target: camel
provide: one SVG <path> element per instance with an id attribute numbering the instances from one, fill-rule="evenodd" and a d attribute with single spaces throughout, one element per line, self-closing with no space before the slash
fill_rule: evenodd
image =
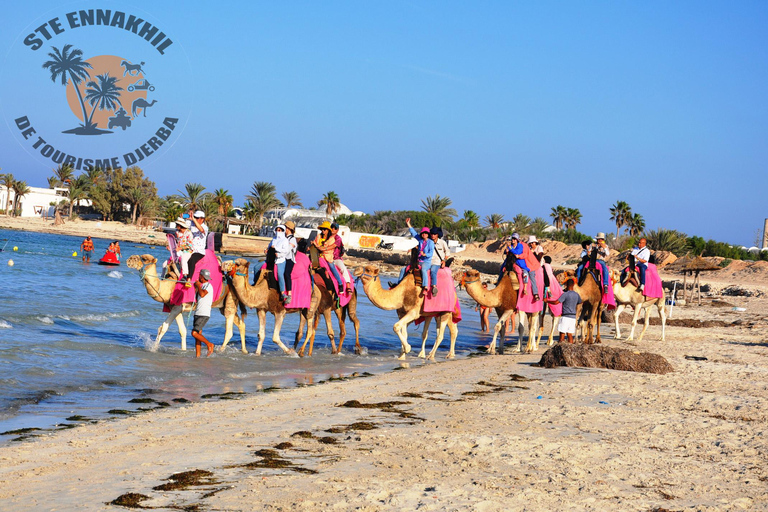
<path id="1" fill-rule="evenodd" d="M 493 307 L 496 311 L 498 320 L 494 328 L 494 335 L 488 350 L 488 354 L 496 354 L 496 338 L 501 335 L 499 343 L 499 353 L 504 354 L 504 336 L 506 331 L 505 326 L 510 318 L 515 323 L 515 316 L 518 311 L 517 306 L 519 290 L 517 275 L 508 272 L 494 289 L 484 289 L 480 283 L 480 273 L 476 270 L 469 270 L 464 273 L 465 284 L 468 294 L 477 302 L 485 307 Z M 538 342 L 536 335 L 538 320 L 538 313 L 530 312 L 524 312 L 529 327 L 528 340 L 525 351 L 529 353 L 538 349 Z M 521 314 L 521 321 L 518 327 L 518 343 L 515 352 L 522 352 L 522 340 L 524 336 L 524 328 Z"/>
<path id="2" fill-rule="evenodd" d="M 332 354 L 341 354 L 344 340 L 346 336 L 346 329 L 345 322 L 347 315 L 353 323 L 355 331 L 355 354 L 359 355 L 363 352 L 359 340 L 359 320 L 356 313 L 357 303 L 357 290 L 353 288 L 353 294 L 348 304 L 339 308 L 334 308 L 334 300 L 330 292 L 324 287 L 318 287 L 320 291 L 320 301 L 318 307 L 318 311 L 325 319 L 327 325 L 332 325 L 330 315 L 332 310 L 336 315 L 339 323 L 340 336 L 339 334 L 339 344 L 337 348 L 334 341 L 334 334 L 331 329 L 328 333 L 332 350 Z M 314 335 L 317 331 L 320 315 L 315 315 L 314 326 L 314 330 L 310 343 L 308 357 L 312 356 L 314 340 Z M 304 354 L 307 338 L 298 353 L 301 357 Z M 299 339 L 297 336 L 294 346 L 294 350 L 297 348 Z"/>
<path id="3" fill-rule="evenodd" d="M 143 109 L 143 116 L 146 117 L 146 110 L 158 101 L 153 99 L 151 103 L 147 102 L 144 98 L 138 98 L 132 102 L 132 117 L 137 117 L 137 110 Z"/>
<path id="4" fill-rule="evenodd" d="M 632 320 L 630 334 L 626 341 L 633 340 L 634 333 L 640 313 L 644 310 L 644 325 L 637 342 L 642 341 L 643 336 L 647 329 L 650 321 L 650 311 L 653 306 L 657 308 L 661 320 L 662 328 L 661 341 L 665 341 L 666 312 L 665 309 L 665 297 L 655 298 L 647 298 L 641 292 L 637 290 L 635 285 L 627 286 L 627 281 L 623 286 L 620 282 L 620 271 L 616 270 L 611 270 L 611 277 L 613 284 L 614 296 L 617 303 L 617 308 L 614 314 L 615 328 L 615 339 L 621 339 L 619 324 L 619 317 L 622 311 L 628 306 L 632 306 L 634 310 L 634 314 Z"/>
<path id="5" fill-rule="evenodd" d="M 455 344 L 458 333 L 458 328 L 452 320 L 452 311 L 445 312 L 423 313 L 424 296 L 416 285 L 413 274 L 409 272 L 400 283 L 391 290 L 384 290 L 381 285 L 378 266 L 366 266 L 355 269 L 354 275 L 362 281 L 364 290 L 367 296 L 376 307 L 386 310 L 396 310 L 399 319 L 394 325 L 393 329 L 401 342 L 400 360 L 405 360 L 405 356 L 412 350 L 407 341 L 407 325 L 423 316 L 427 319 L 434 317 L 437 323 L 437 338 L 431 351 L 427 357 L 425 351 L 425 344 L 428 331 L 429 322 L 425 322 L 422 338 L 422 352 L 418 355 L 434 361 L 436 352 L 443 338 L 446 324 L 450 331 L 450 348 L 446 358 L 451 359 L 455 357 Z"/>
<path id="6" fill-rule="evenodd" d="M 299 329 L 296 334 L 296 344 L 304 330 L 304 325 L 307 324 L 307 339 L 314 338 L 314 318 L 317 313 L 321 298 L 320 290 L 318 286 L 312 283 L 311 307 L 302 309 L 286 309 L 280 300 L 277 282 L 271 270 L 266 269 L 260 273 L 258 280 L 255 285 L 250 285 L 248 279 L 250 263 L 241 257 L 232 262 L 227 262 L 222 265 L 224 272 L 232 275 L 232 286 L 239 300 L 246 306 L 257 310 L 259 321 L 258 345 L 255 354 L 260 356 L 266 332 L 266 312 L 272 313 L 275 319 L 274 333 L 272 339 L 285 354 L 296 354 L 296 351 L 285 346 L 280 339 L 280 331 L 286 313 L 299 313 L 301 317 Z M 329 337 L 333 335 L 332 325 L 328 324 Z"/>
<path id="7" fill-rule="evenodd" d="M 583 330 L 583 324 L 586 320 L 587 326 L 587 333 L 584 339 L 584 344 L 589 344 L 593 343 L 592 336 L 594 332 L 596 334 L 594 343 L 600 343 L 600 325 L 603 306 L 602 299 L 602 291 L 599 284 L 600 278 L 599 273 L 593 267 L 582 270 L 581 284 L 575 284 L 574 289 L 582 299 L 581 310 L 580 314 L 578 318 L 579 328 Z M 569 270 L 560 274 L 559 279 L 561 284 L 570 278 L 575 279 L 575 271 Z"/>
<path id="8" fill-rule="evenodd" d="M 171 295 L 176 285 L 178 277 L 173 270 L 169 270 L 168 276 L 161 281 L 158 276 L 156 265 L 157 259 L 149 254 L 130 256 L 126 263 L 128 267 L 139 271 L 147 292 L 152 299 L 165 304 L 169 304 Z M 218 307 L 226 320 L 226 328 L 224 342 L 220 350 L 223 351 L 233 334 L 233 324 L 237 326 L 240 332 L 242 353 L 247 353 L 245 345 L 245 321 L 246 311 L 238 302 L 236 297 L 226 287 L 219 298 L 213 303 L 213 307 Z M 160 341 L 167 331 L 171 323 L 175 320 L 179 329 L 182 350 L 186 350 L 186 339 L 187 331 L 182 314 L 192 311 L 192 304 L 186 303 L 182 305 L 172 306 L 170 314 L 158 329 L 155 346 L 159 345 Z M 242 320 L 238 314 L 238 306 L 241 310 Z"/>

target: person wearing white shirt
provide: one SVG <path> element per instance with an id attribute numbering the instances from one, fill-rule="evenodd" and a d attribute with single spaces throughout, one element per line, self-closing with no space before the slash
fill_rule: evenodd
<path id="1" fill-rule="evenodd" d="M 641 238 L 638 242 L 638 246 L 632 249 L 631 253 L 639 270 L 640 278 L 640 282 L 639 291 L 644 289 L 647 266 L 650 256 L 650 251 L 647 245 L 647 241 L 645 238 Z"/>

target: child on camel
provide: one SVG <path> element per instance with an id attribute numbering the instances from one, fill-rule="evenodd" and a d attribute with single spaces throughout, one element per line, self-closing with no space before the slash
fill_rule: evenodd
<path id="1" fill-rule="evenodd" d="M 191 277 L 189 273 L 189 260 L 193 252 L 193 240 L 188 221 L 182 218 L 177 218 L 175 222 L 177 231 L 176 235 L 177 239 L 177 254 L 181 263 L 183 278 L 185 282 L 184 286 L 188 288 L 192 286 L 191 281 Z"/>
<path id="2" fill-rule="evenodd" d="M 429 238 L 430 234 L 430 228 L 424 226 L 419 233 L 411 226 L 410 218 L 406 218 L 406 223 L 410 233 L 413 237 L 419 240 L 418 247 L 419 252 L 418 261 L 421 268 L 422 284 L 423 293 L 426 293 L 429 285 L 429 277 L 432 264 L 432 259 L 434 252 L 434 242 Z M 435 288 L 432 294 L 436 293 L 436 283 L 432 283 Z"/>

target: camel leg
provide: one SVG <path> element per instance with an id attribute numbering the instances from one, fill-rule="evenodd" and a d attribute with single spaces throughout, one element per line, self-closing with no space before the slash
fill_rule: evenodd
<path id="1" fill-rule="evenodd" d="M 635 308 L 631 324 L 631 329 L 629 337 L 628 336 L 627 341 L 632 341 L 634 338 L 634 334 L 638 319 L 643 308 L 641 304 L 637 304 L 633 306 Z M 647 317 L 647 312 L 646 315 Z"/>
<path id="2" fill-rule="evenodd" d="M 186 336 L 187 332 L 182 313 L 182 308 L 181 304 L 176 306 L 173 306 L 168 316 L 158 329 L 155 341 L 154 348 L 158 347 L 161 340 L 167 331 L 170 325 L 174 321 L 176 321 L 181 339 L 181 349 L 186 351 Z"/>
<path id="3" fill-rule="evenodd" d="M 336 314 L 339 324 L 339 344 L 337 348 L 334 343 L 333 345 L 333 340 L 331 340 L 332 344 L 332 354 L 341 354 L 343 342 L 346 336 L 345 316 L 344 312 L 344 308 L 340 308 L 335 310 Z"/>
<path id="4" fill-rule="evenodd" d="M 601 343 L 600 334 L 601 323 L 602 317 L 602 302 L 596 309 L 595 320 L 596 328 L 596 332 L 595 343 Z"/>
<path id="5" fill-rule="evenodd" d="M 348 310 L 349 317 L 353 324 L 355 332 L 355 354 L 359 355 L 362 354 L 362 348 L 359 341 L 359 329 L 360 323 L 356 313 L 356 309 L 350 307 Z M 340 343 L 339 351 L 341 351 L 341 341 Z"/>
<path id="6" fill-rule="evenodd" d="M 615 333 L 614 339 L 621 339 L 620 332 L 619 318 L 621 314 L 627 306 L 623 304 L 618 304 L 616 309 L 614 313 Z"/>
<path id="7" fill-rule="evenodd" d="M 507 322 L 510 317 L 514 315 L 514 310 L 505 310 L 499 318 L 494 327 L 494 333 L 491 344 L 489 345 L 488 352 L 490 354 L 496 354 L 496 345 L 497 337 L 501 334 L 500 348 L 500 353 L 503 353 L 503 339 L 504 335 L 501 333 L 504 323 Z"/>
<path id="8" fill-rule="evenodd" d="M 222 311 L 225 317 L 225 336 L 222 344 L 218 351 L 223 352 L 233 335 L 233 326 L 234 320 L 231 314 L 226 313 Z"/>
<path id="9" fill-rule="evenodd" d="M 427 358 L 429 360 L 435 360 L 435 356 L 438 349 L 443 339 L 445 331 L 446 325 L 449 322 L 451 322 L 451 313 L 446 313 L 436 318 L 437 328 L 437 335 L 435 343 Z"/>
<path id="10" fill-rule="evenodd" d="M 332 347 L 332 354 L 335 347 L 335 335 L 332 322 L 332 318 L 330 309 L 323 312 L 327 330 L 327 334 Z M 310 343 L 309 354 L 307 354 L 311 357 L 313 352 L 313 348 L 316 331 L 316 326 Z M 315 326 L 318 324 L 315 322 Z"/>
<path id="11" fill-rule="evenodd" d="M 458 334 L 458 329 L 457 324 L 453 322 L 452 317 L 449 320 L 448 326 L 450 333 L 450 346 L 448 354 L 446 355 L 446 359 L 455 359 L 455 344 Z"/>
<path id="12" fill-rule="evenodd" d="M 258 341 L 257 348 L 254 355 L 260 356 L 262 351 L 263 343 L 265 338 L 266 332 L 266 310 L 257 310 L 258 320 L 259 320 Z"/>
<path id="13" fill-rule="evenodd" d="M 421 350 L 417 357 L 424 359 L 426 358 L 426 354 L 425 349 L 426 343 L 428 336 L 429 327 L 431 323 L 432 317 L 426 317 L 422 333 L 422 343 Z M 439 330 L 439 320 L 436 321 Z"/>
<path id="14" fill-rule="evenodd" d="M 411 351 L 411 346 L 408 344 L 407 339 L 408 334 L 407 329 L 408 324 L 416 320 L 420 313 L 418 312 L 411 312 L 407 313 L 394 324 L 393 329 L 401 341 L 401 352 L 398 358 L 400 360 L 405 360 L 405 355 Z"/>
<path id="15" fill-rule="evenodd" d="M 528 322 L 528 339 L 526 347 L 526 353 L 532 353 L 538 349 L 537 337 L 538 325 L 538 313 L 530 313 L 526 315 Z"/>
<path id="16" fill-rule="evenodd" d="M 665 341 L 666 314 L 665 307 L 665 301 L 666 301 L 665 297 L 662 297 L 657 304 L 659 315 L 661 319 L 662 329 L 661 341 Z"/>
<path id="17" fill-rule="evenodd" d="M 301 339 L 304 335 L 304 329 L 306 321 L 304 315 L 300 315 L 300 324 L 298 329 L 295 335 L 295 339 L 293 349 L 296 350 Z M 304 341 L 301 347 L 297 352 L 300 357 L 304 357 L 305 353 L 305 349 L 306 345 L 309 340 L 309 329 L 307 329 L 307 336 Z M 315 316 L 313 323 L 315 333 L 319 322 L 319 316 Z"/>
<path id="18" fill-rule="evenodd" d="M 281 329 L 285 316 L 285 311 L 283 311 L 275 314 L 275 325 L 272 340 L 285 354 L 291 354 L 295 353 L 295 350 L 289 348 L 284 345 L 280 338 L 280 333 Z M 308 331 L 307 338 L 310 334 L 310 330 L 315 331 L 311 328 L 311 324 L 314 318 L 307 321 L 308 327 Z"/>
<path id="19" fill-rule="evenodd" d="M 238 327 L 240 335 L 241 345 L 241 349 L 242 353 L 247 354 L 246 341 L 246 327 L 245 320 L 240 318 L 240 316 L 235 312 L 233 319 L 234 324 Z"/>
<path id="20" fill-rule="evenodd" d="M 644 309 L 644 324 L 638 339 L 638 342 L 641 342 L 646 331 L 649 325 L 650 319 L 650 305 L 644 304 L 643 311 Z"/>
<path id="21" fill-rule="evenodd" d="M 522 353 L 522 341 L 524 338 L 525 327 L 524 323 L 524 319 L 526 319 L 527 314 L 520 313 L 519 323 L 517 324 L 518 342 L 516 347 L 513 351 L 517 353 Z"/>
<path id="22" fill-rule="evenodd" d="M 552 346 L 554 343 L 554 333 L 556 329 L 556 326 L 559 321 L 559 316 L 557 317 L 553 315 L 552 316 L 552 324 L 547 345 L 548 346 Z"/>

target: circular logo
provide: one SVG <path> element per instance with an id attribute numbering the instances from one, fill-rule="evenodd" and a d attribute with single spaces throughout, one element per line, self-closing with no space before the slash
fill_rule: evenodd
<path id="1" fill-rule="evenodd" d="M 191 73 L 188 59 L 181 46 L 160 22 L 134 9 L 117 9 L 111 1 L 109 9 L 68 9 L 42 17 L 25 29 L 9 52 L 3 70 L 4 81 L 0 86 L 6 123 L 16 139 L 35 159 L 51 166 L 70 164 L 77 171 L 93 167 L 120 168 L 143 164 L 167 151 L 179 137 L 189 117 L 192 102 Z"/>

